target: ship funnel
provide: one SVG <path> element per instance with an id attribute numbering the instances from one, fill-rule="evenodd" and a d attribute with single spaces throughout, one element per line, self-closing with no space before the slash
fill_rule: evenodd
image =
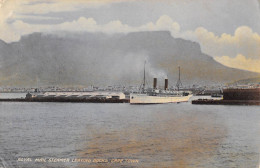
<path id="1" fill-rule="evenodd" d="M 164 89 L 167 90 L 168 88 L 168 79 L 165 79 L 165 85 Z"/>
<path id="2" fill-rule="evenodd" d="M 157 78 L 154 78 L 153 83 L 153 89 L 156 89 L 157 87 Z"/>

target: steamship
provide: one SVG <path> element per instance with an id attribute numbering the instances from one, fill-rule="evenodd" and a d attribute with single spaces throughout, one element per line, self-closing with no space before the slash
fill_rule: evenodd
<path id="1" fill-rule="evenodd" d="M 177 86 L 178 90 L 177 91 L 173 91 L 168 89 L 168 79 L 165 79 L 165 83 L 164 90 L 161 90 L 157 89 L 157 78 L 154 78 L 153 85 L 153 89 L 147 90 L 145 88 L 146 83 L 145 74 L 145 65 L 144 68 L 144 77 L 143 81 L 142 88 L 139 93 L 131 93 L 130 96 L 130 104 L 155 104 L 172 103 L 187 102 L 192 96 L 193 95 L 189 92 L 179 91 L 179 88 L 181 84 L 182 86 L 180 79 L 180 66 L 179 69 L 179 79 L 176 86 Z"/>

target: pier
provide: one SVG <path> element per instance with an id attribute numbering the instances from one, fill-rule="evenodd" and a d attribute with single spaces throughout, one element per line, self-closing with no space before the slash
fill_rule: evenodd
<path id="1" fill-rule="evenodd" d="M 93 99 L 78 99 L 60 98 L 16 98 L 12 99 L 0 99 L 0 102 L 61 102 L 78 103 L 129 103 L 129 99 L 97 99 L 99 98 Z"/>
<path id="2" fill-rule="evenodd" d="M 225 100 L 221 99 L 223 100 L 206 99 L 197 99 L 199 100 L 194 100 L 193 99 L 192 104 L 198 104 L 213 105 L 260 105 L 260 99 L 259 101 L 255 100 Z"/>
<path id="3" fill-rule="evenodd" d="M 194 100 L 193 99 L 192 104 L 204 104 L 211 105 L 209 104 L 216 105 L 260 105 L 260 88 L 252 88 L 248 89 L 224 89 L 223 92 L 223 99 L 213 100 L 215 99 L 202 99 Z"/>

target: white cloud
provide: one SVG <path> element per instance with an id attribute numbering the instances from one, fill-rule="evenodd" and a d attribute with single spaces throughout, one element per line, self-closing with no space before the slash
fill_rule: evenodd
<path id="1" fill-rule="evenodd" d="M 233 35 L 227 34 L 223 34 L 220 36 L 216 36 L 213 32 L 209 32 L 206 28 L 200 27 L 193 31 L 181 31 L 180 25 L 172 20 L 169 16 L 163 14 L 155 23 L 151 22 L 137 27 L 132 27 L 125 24 L 118 20 L 115 20 L 103 25 L 98 24 L 93 18 L 89 18 L 81 17 L 78 19 L 71 22 L 65 22 L 60 24 L 52 25 L 45 25 L 29 24 L 22 21 L 18 20 L 9 25 L 11 30 L 17 35 L 21 35 L 28 34 L 34 32 L 40 32 L 65 31 L 80 32 L 84 31 L 89 32 L 119 33 L 125 33 L 139 31 L 148 31 L 167 30 L 171 32 L 174 37 L 178 37 L 198 42 L 201 44 L 202 51 L 214 57 L 218 56 L 227 55 L 233 57 L 241 53 L 241 54 L 254 59 L 259 58 L 260 52 L 260 35 L 252 31 L 249 27 L 243 26 L 237 28 Z"/>
<path id="2" fill-rule="evenodd" d="M 204 28 L 200 27 L 198 28 L 193 32 L 194 34 L 195 39 L 190 39 L 196 41 L 200 43 L 203 51 L 208 54 L 212 56 L 216 56 L 227 55 L 233 57 L 238 56 L 236 55 L 241 53 L 241 54 L 251 58 L 255 59 L 260 57 L 260 35 L 258 34 L 253 32 L 252 29 L 246 26 L 242 26 L 237 28 L 233 35 L 227 34 L 223 34 L 220 36 L 216 36 L 214 33 L 210 32 Z M 184 36 L 183 35 L 184 38 L 189 39 Z"/>
<path id="3" fill-rule="evenodd" d="M 245 70 L 256 72 L 259 72 L 260 74 L 260 59 L 255 59 L 247 58 L 244 56 L 240 54 L 239 54 L 234 58 L 230 58 L 229 56 L 215 57 L 215 60 L 224 65 L 229 67 L 242 69 Z"/>
<path id="4" fill-rule="evenodd" d="M 199 42 L 201 46 L 203 52 L 210 55 L 214 57 L 215 60 L 224 65 L 230 67 L 256 72 L 260 72 L 260 35 L 252 31 L 252 29 L 246 26 L 242 26 L 237 28 L 233 35 L 227 34 L 222 34 L 221 36 L 217 36 L 213 33 L 201 27 L 196 29 L 194 32 L 191 32 L 192 35 L 189 37 L 184 35 L 182 38 L 193 40 Z"/>
<path id="5" fill-rule="evenodd" d="M 50 32 L 48 33 L 60 31 L 79 32 L 102 32 L 110 34 L 117 33 L 124 33 L 142 31 L 151 31 L 164 30 L 168 30 L 172 32 L 172 34 L 178 34 L 180 30 L 180 26 L 177 22 L 173 22 L 171 18 L 165 15 L 160 17 L 156 23 L 152 23 L 152 22 L 142 25 L 139 27 L 132 27 L 122 23 L 121 21 L 117 20 L 115 20 L 103 25 L 98 24 L 93 18 L 89 18 L 81 17 L 71 22 L 66 22 L 59 24 L 52 25 L 48 25 L 30 24 L 24 22 L 20 20 L 18 20 L 9 25 L 12 32 L 18 36 L 29 34 L 35 32 Z"/>
<path id="6" fill-rule="evenodd" d="M 17 0 L 14 0 L 11 2 L 7 0 L 3 0 L 1 1 L 0 16 L 0 39 L 7 41 L 14 41 L 19 40 L 20 36 L 20 35 L 17 36 L 13 34 L 13 33 L 9 26 L 6 22 L 9 18 L 13 16 L 13 12 L 16 8 L 16 7 L 20 5 L 21 2 Z"/>
<path id="7" fill-rule="evenodd" d="M 20 20 L 17 20 L 9 25 L 6 24 L 5 31 L 11 31 L 18 36 L 28 34 L 34 32 L 40 32 L 65 31 L 80 32 L 84 31 L 89 32 L 119 33 L 125 33 L 137 31 L 148 31 L 167 30 L 171 32 L 174 37 L 178 37 L 194 41 L 199 42 L 202 48 L 202 51 L 214 57 L 217 56 L 227 55 L 233 57 L 240 53 L 248 57 L 253 58 L 259 58 L 260 52 L 260 35 L 252 31 L 249 27 L 243 26 L 237 28 L 233 35 L 227 34 L 223 34 L 220 36 L 216 36 L 213 32 L 209 32 L 206 28 L 200 27 L 193 31 L 181 31 L 180 25 L 172 20 L 169 16 L 163 14 L 155 23 L 151 22 L 137 27 L 132 27 L 125 24 L 118 20 L 115 20 L 103 25 L 98 24 L 93 18 L 89 18 L 81 17 L 78 19 L 70 22 L 66 22 L 59 24 L 51 25 L 29 24 L 24 22 Z M 11 37 L 7 38 L 2 35 L 2 39 L 8 41 L 12 41 Z M 9 15 L 5 18 L 10 18 L 12 15 L 12 11 Z M 39 17 L 39 19 L 43 19 L 45 17 Z M 37 18 L 35 15 L 33 18 Z M 13 39 L 13 40 L 17 40 L 17 38 Z M 45 19 L 52 19 L 50 18 L 46 18 Z"/>
<path id="8" fill-rule="evenodd" d="M 156 22 L 151 22 L 135 27 L 133 27 L 123 23 L 119 20 L 110 21 L 109 23 L 101 25 L 96 22 L 93 18 L 89 18 L 81 17 L 74 21 L 51 25 L 41 24 L 29 24 L 22 21 L 21 18 L 44 19 L 59 19 L 50 17 L 34 15 L 24 15 L 27 13 L 43 14 L 51 12 L 56 12 L 78 10 L 82 7 L 97 7 L 102 5 L 124 1 L 125 0 L 100 0 L 102 1 L 86 0 L 73 1 L 67 0 L 63 1 L 55 0 L 51 0 L 50 3 L 37 3 L 33 4 L 30 2 L 39 2 L 26 0 L 21 1 L 17 0 L 12 0 L 12 2 L 8 1 L 2 1 L 0 11 L 0 38 L 8 42 L 17 41 L 21 36 L 35 32 L 46 32 L 51 33 L 59 31 L 82 32 L 102 32 L 110 34 L 115 33 L 124 33 L 142 31 L 151 31 L 166 30 L 170 31 L 173 37 L 177 37 L 198 42 L 201 46 L 203 52 L 214 57 L 218 61 L 225 65 L 249 70 L 251 68 L 246 65 L 252 62 L 258 62 L 260 59 L 260 35 L 252 31 L 251 27 L 244 26 L 238 27 L 234 33 L 235 34 L 223 34 L 218 36 L 202 27 L 199 27 L 194 30 L 187 31 L 183 31 L 180 25 L 170 17 L 166 15 L 161 16 Z M 5 22 L 9 19 L 15 20 L 10 23 Z M 242 59 L 241 55 L 246 59 L 247 60 Z M 243 63 L 247 67 L 242 67 Z"/>

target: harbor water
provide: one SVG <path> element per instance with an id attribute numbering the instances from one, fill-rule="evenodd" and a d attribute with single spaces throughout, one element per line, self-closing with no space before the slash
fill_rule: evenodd
<path id="1" fill-rule="evenodd" d="M 72 103 L 50 103 L 28 102 L 0 102 L 0 167 L 16 168 L 49 167 L 76 167 L 99 167 L 139 167 L 156 168 L 160 167 L 179 168 L 259 168 L 260 141 L 260 106 L 201 105 L 193 105 L 189 102 L 185 103 L 173 104 L 144 105 L 116 104 Z M 21 97 L 26 94 L 1 94 L 1 97 Z M 200 97 L 192 97 L 197 100 Z"/>

